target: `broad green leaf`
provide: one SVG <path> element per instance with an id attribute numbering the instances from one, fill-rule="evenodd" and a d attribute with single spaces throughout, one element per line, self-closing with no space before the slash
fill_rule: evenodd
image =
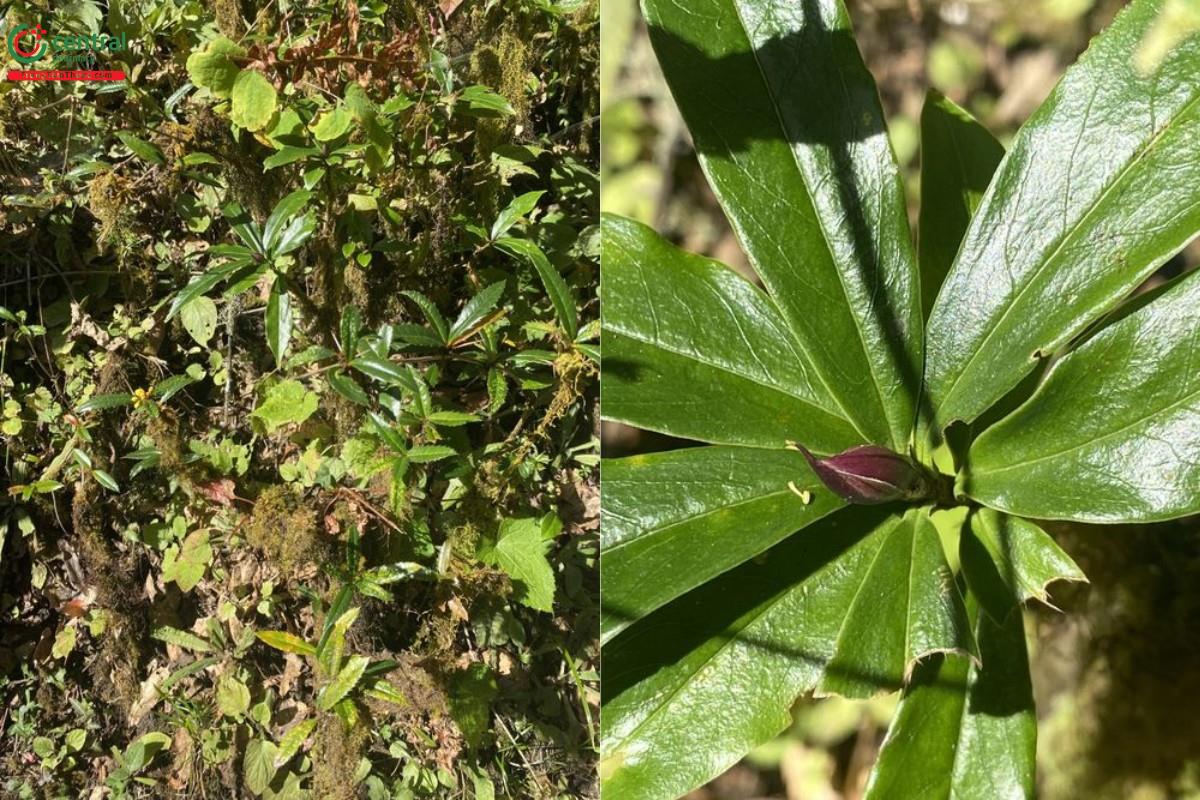
<path id="1" fill-rule="evenodd" d="M 175 581 L 181 591 L 188 592 L 198 584 L 211 560 L 213 554 L 209 539 L 208 531 L 202 529 L 191 533 L 183 541 L 181 545 L 169 547 L 164 554 L 162 569 L 163 580 L 167 582 Z"/>
<path id="2" fill-rule="evenodd" d="M 847 614 L 861 593 L 904 594 L 911 583 L 904 553 L 916 533 L 935 538 L 917 510 L 902 519 L 879 507 L 852 506 L 827 517 L 756 558 L 720 576 L 634 624 L 604 647 L 604 695 L 600 772 L 605 796 L 647 800 L 676 798 L 721 772 L 756 745 L 770 739 L 791 723 L 790 707 L 798 696 L 819 686 Z M 907 665 L 893 663 L 890 654 L 913 650 L 895 640 L 911 627 L 932 651 L 965 646 L 957 636 L 938 642 L 925 637 L 921 632 L 954 628 L 923 615 L 910 621 L 905 605 L 884 603 L 876 617 L 859 616 L 874 626 L 859 633 L 880 647 L 863 665 L 841 660 L 842 678 L 859 681 L 872 676 L 882 688 L 896 688 Z M 944 590 L 940 567 L 932 573 L 913 573 L 912 578 Z M 881 553 L 901 560 L 883 575 Z M 928 611 L 948 610 L 947 604 L 936 602 Z"/>
<path id="3" fill-rule="evenodd" d="M 266 790 L 275 776 L 276 768 L 275 763 L 278 752 L 278 748 L 272 743 L 255 737 L 247 743 L 243 758 L 243 780 L 246 787 L 253 795 L 259 796 Z"/>
<path id="4" fill-rule="evenodd" d="M 984 611 L 998 622 L 1002 622 L 1017 605 L 1032 599 L 1048 602 L 1047 586 L 1058 580 L 1082 581 L 1087 579 L 1072 560 L 1045 531 L 1030 521 L 984 508 L 973 512 L 959 539 L 959 559 L 963 573 L 971 592 L 978 600 Z"/>
<path id="5" fill-rule="evenodd" d="M 349 694 L 361 679 L 364 671 L 369 662 L 367 656 L 355 655 L 347 659 L 345 664 L 334 679 L 322 689 L 317 698 L 317 707 L 324 711 L 328 711 Z"/>
<path id="6" fill-rule="evenodd" d="M 1134 0 L 1093 43 L 1017 136 L 971 222 L 958 256 L 929 319 L 926 381 L 940 429 L 955 420 L 972 421 L 1032 371 L 1039 357 L 1054 354 L 1119 302 L 1200 230 L 1200 160 L 1195 158 L 1200 112 L 1200 37 L 1180 45 L 1149 75 L 1139 73 L 1133 63 L 1134 53 L 1162 4 L 1156 0 Z"/>
<path id="7" fill-rule="evenodd" d="M 180 309 L 180 321 L 187 333 L 202 347 L 207 347 L 209 341 L 215 332 L 218 319 L 218 312 L 215 302 L 209 298 L 201 295 L 194 298 Z"/>
<path id="8" fill-rule="evenodd" d="M 540 611 L 552 612 L 555 587 L 554 572 L 546 556 L 548 544 L 543 538 L 539 519 L 505 519 L 501 524 L 498 538 L 493 548 L 480 553 L 481 558 L 498 566 L 514 580 L 519 590 L 517 598 L 525 605 Z"/>
<path id="9" fill-rule="evenodd" d="M 307 390 L 303 384 L 298 381 L 289 379 L 279 382 L 268 390 L 264 399 L 252 412 L 252 416 L 259 418 L 263 423 L 268 433 L 272 433 L 280 427 L 293 423 L 301 423 L 314 413 L 318 406 L 318 399 L 315 394 Z"/>
<path id="10" fill-rule="evenodd" d="M 68 656 L 75 648 L 77 636 L 77 629 L 73 626 L 65 626 L 55 636 L 51 650 L 51 656 L 56 659 L 62 659 Z"/>
<path id="11" fill-rule="evenodd" d="M 490 705 L 499 692 L 496 676 L 486 664 L 474 663 L 465 669 L 455 672 L 450 678 L 450 689 L 448 696 L 451 715 L 462 733 L 465 741 L 471 747 L 478 747 L 489 730 L 490 716 Z"/>
<path id="12" fill-rule="evenodd" d="M 153 396 L 165 402 L 184 389 L 200 380 L 205 374 L 202 368 L 197 375 L 193 374 L 174 375 L 164 379 L 156 384 L 152 392 Z"/>
<path id="13" fill-rule="evenodd" d="M 393 323 L 392 328 L 397 340 L 405 343 L 423 347 L 439 347 L 447 343 L 440 338 L 437 332 L 419 325 L 408 323 Z"/>
<path id="14" fill-rule="evenodd" d="M 453 345 L 459 340 L 470 334 L 479 323 L 487 317 L 502 296 L 505 286 L 505 281 L 499 281 L 486 287 L 468 301 L 451 327 L 448 334 L 448 344 Z"/>
<path id="15" fill-rule="evenodd" d="M 129 745 L 123 753 L 123 767 L 131 774 L 139 772 L 151 763 L 155 756 L 167 748 L 171 743 L 171 737 L 161 732 L 153 731 L 143 735 Z"/>
<path id="16" fill-rule="evenodd" d="M 166 163 L 165 157 L 158 147 L 125 131 L 119 131 L 116 135 L 129 150 L 143 160 L 155 165 L 162 165 Z"/>
<path id="17" fill-rule="evenodd" d="M 578 317 L 574 298 L 558 269 L 552 264 L 538 245 L 529 240 L 510 237 L 502 237 L 495 241 L 496 247 L 514 257 L 521 258 L 534 267 L 540 278 L 549 296 L 557 318 L 568 339 L 574 340 L 578 331 Z"/>
<path id="18" fill-rule="evenodd" d="M 370 405 L 370 398 L 360 386 L 350 377 L 340 370 L 334 370 L 326 373 L 326 378 L 331 388 L 340 395 L 357 404 L 365 407 Z"/>
<path id="19" fill-rule="evenodd" d="M 316 148 L 306 147 L 284 146 L 275 153 L 263 160 L 263 172 L 268 171 L 277 167 L 284 166 L 309 157 L 319 155 L 320 151 Z"/>
<path id="20" fill-rule="evenodd" d="M 274 356 L 277 367 L 282 364 L 291 339 L 293 322 L 291 298 L 286 285 L 286 279 L 282 276 L 277 276 L 273 282 L 267 304 L 265 320 L 268 346 Z"/>
<path id="21" fill-rule="evenodd" d="M 198 87 L 207 88 L 219 97 L 228 98 L 240 71 L 232 59 L 246 55 L 244 49 L 226 37 L 221 36 L 208 43 L 204 49 L 192 53 L 187 60 L 186 67 L 189 79 Z"/>
<path id="22" fill-rule="evenodd" d="M 937 652 L 976 653 L 976 647 L 962 600 L 947 562 L 937 530 L 925 511 L 912 509 L 891 529 L 881 543 L 859 587 L 845 613 L 833 652 L 817 691 L 851 697 L 869 697 L 881 691 L 899 689 L 908 679 L 912 666 L 921 658 Z M 905 624 L 880 625 L 879 620 L 905 620 Z"/>
<path id="23" fill-rule="evenodd" d="M 782 539 L 845 504 L 822 485 L 799 453 L 788 451 L 763 451 L 729 447 L 701 447 L 603 461 L 602 468 L 601 550 L 604 585 L 601 607 L 601 635 L 603 643 L 658 607 L 778 543 Z"/>
<path id="24" fill-rule="evenodd" d="M 98 469 L 94 469 L 91 474 L 94 479 L 102 486 L 110 491 L 119 492 L 120 488 L 118 484 L 111 474 L 103 470 Z"/>
<path id="25" fill-rule="evenodd" d="M 793 332 L 813 384 L 823 385 L 869 442 L 907 450 L 920 382 L 921 324 L 915 259 L 910 240 L 905 202 L 875 85 L 853 42 L 849 18 L 839 0 L 700 0 L 683 4 L 672 0 L 642 0 L 651 40 L 709 181 L 744 249 Z"/>
<path id="26" fill-rule="evenodd" d="M 232 85 L 230 118 L 236 125 L 250 131 L 259 131 L 266 127 L 276 112 L 277 102 L 277 94 L 275 89 L 261 73 L 254 70 L 242 70 Z"/>
<path id="27" fill-rule="evenodd" d="M 174 645 L 193 652 L 202 653 L 211 651 L 212 647 L 208 642 L 192 633 L 166 625 L 154 628 L 151 634 L 152 638 Z"/>
<path id="28" fill-rule="evenodd" d="M 489 401 L 488 412 L 493 415 L 503 406 L 508 394 L 508 384 L 503 371 L 497 367 L 491 367 L 487 375 L 487 386 Z"/>
<path id="29" fill-rule="evenodd" d="M 775 304 L 751 283 L 719 263 L 676 249 L 646 226 L 619 217 L 605 216 L 602 223 L 605 296 L 602 306 L 605 408 L 606 417 L 644 428 L 703 441 L 780 449 L 790 440 L 799 440 L 811 449 L 825 454 L 838 452 L 865 440 L 813 375 Z"/>
<path id="30" fill-rule="evenodd" d="M 283 631 L 260 631 L 255 634 L 259 640 L 276 649 L 287 652 L 308 656 L 316 656 L 316 647 L 301 638 Z"/>
<path id="31" fill-rule="evenodd" d="M 1021 800 L 1034 797 L 1036 721 L 1021 614 L 1012 614 L 1002 625 L 972 608 L 982 663 L 938 656 L 918 666 L 892 722 L 866 792 L 867 800 L 915 799 L 926 800 Z"/>
<path id="32" fill-rule="evenodd" d="M 494 241 L 502 236 L 519 220 L 525 217 L 536 207 L 539 200 L 545 193 L 544 191 L 533 191 L 517 196 L 498 215 L 491 228 L 489 236 Z"/>
<path id="33" fill-rule="evenodd" d="M 321 114 L 319 118 L 310 126 L 314 137 L 317 141 L 326 142 L 337 139 L 348 131 L 353 121 L 352 115 L 342 107 L 337 107 Z"/>
<path id="34" fill-rule="evenodd" d="M 294 369 L 297 367 L 303 367 L 315 361 L 323 361 L 327 359 L 331 359 L 336 355 L 335 351 L 318 344 L 310 344 L 306 348 L 301 350 L 285 362 L 282 368 L 287 369 Z"/>
<path id="35" fill-rule="evenodd" d="M 503 96 L 485 86 L 479 85 L 472 85 L 463 89 L 459 97 L 460 108 L 469 114 L 486 117 L 511 115 L 516 113 L 509 101 Z"/>
<path id="36" fill-rule="evenodd" d="M 288 254 L 299 248 L 306 241 L 310 238 L 316 227 L 315 216 L 306 213 L 293 217 L 280 233 L 272 255 L 276 257 Z"/>
<path id="37" fill-rule="evenodd" d="M 1109 523 L 1166 520 L 1200 512 L 1200 347 L 1200 275 L 1191 272 L 1149 303 L 1108 326 L 1055 364 L 1029 401 L 981 435 L 972 446 L 960 486 L 973 498 L 989 506 L 1023 516 Z"/>
<path id="38" fill-rule="evenodd" d="M 918 247 L 921 281 L 922 310 L 927 319 L 940 288 L 951 267 L 971 217 L 979 204 L 1004 153 L 1004 148 L 989 131 L 965 110 L 936 91 L 931 90 L 926 97 L 920 120 L 921 144 L 920 205 Z"/>
<path id="39" fill-rule="evenodd" d="M 269 252 L 273 251 L 278 245 L 285 226 L 301 211 L 311 198 L 312 193 L 304 190 L 298 190 L 288 194 L 277 203 L 263 226 L 263 248 Z"/>
<path id="40" fill-rule="evenodd" d="M 167 691 L 174 685 L 183 679 L 206 669 L 221 662 L 223 660 L 222 656 L 210 656 L 203 659 L 195 660 L 174 671 L 159 685 L 159 689 L 163 692 Z"/>
<path id="41" fill-rule="evenodd" d="M 231 675 L 227 675 L 222 677 L 218 683 L 216 693 L 218 710 L 224 715 L 239 718 L 246 713 L 249 709 L 251 699 L 249 689 L 242 681 Z"/>
<path id="42" fill-rule="evenodd" d="M 371 377 L 388 384 L 407 389 L 412 386 L 407 372 L 403 367 L 388 360 L 375 355 L 364 355 L 351 361 L 351 366 Z"/>

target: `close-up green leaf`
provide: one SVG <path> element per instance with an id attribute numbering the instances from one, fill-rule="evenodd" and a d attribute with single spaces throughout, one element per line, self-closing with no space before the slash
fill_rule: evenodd
<path id="1" fill-rule="evenodd" d="M 660 96 L 634 82 L 630 96 L 677 109 L 687 129 L 661 176 L 665 189 L 685 193 L 701 174 L 711 189 L 651 214 L 632 200 L 601 219 L 604 438 L 601 635 L 605 661 L 600 772 L 604 796 L 632 800 L 738 797 L 1013 798 L 1134 795 L 1062 793 L 1072 766 L 1045 760 L 1038 728 L 1050 729 L 1061 754 L 1069 724 L 1101 729 L 1068 705 L 1036 705 L 1064 688 L 1058 660 L 1086 660 L 1108 628 L 1042 643 L 1047 631 L 1088 629 L 1071 619 L 1091 590 L 1085 573 L 1126 530 L 1099 525 L 1136 525 L 1161 553 L 1178 553 L 1188 516 L 1200 514 L 1199 288 L 1189 243 L 1200 230 L 1195 125 L 1200 39 L 1180 34 L 1151 60 L 1142 49 L 1160 19 L 1183 19 L 1170 0 L 1134 0 L 1095 24 L 1088 49 L 1032 102 L 1024 124 L 1002 132 L 990 126 L 1005 110 L 941 88 L 975 67 L 966 49 L 929 55 L 930 88 L 895 77 L 902 56 L 878 27 L 889 11 L 850 9 L 872 23 L 858 40 L 842 0 L 707 0 L 689 4 L 642 0 L 640 21 L 665 80 Z M 1118 592 L 1108 583 L 1120 567 L 1100 572 L 1106 596 L 1171 598 L 1171 578 Z M 649 114 L 642 125 L 613 130 L 652 146 L 671 129 Z M 857 42 L 892 46 L 868 72 Z M 826 732 L 838 713 L 852 714 L 841 733 Z M 1178 554 L 1167 572 L 1192 575 Z M 1116 599 L 1108 616 L 1134 613 Z M 644 157 L 631 146 L 613 161 Z"/>

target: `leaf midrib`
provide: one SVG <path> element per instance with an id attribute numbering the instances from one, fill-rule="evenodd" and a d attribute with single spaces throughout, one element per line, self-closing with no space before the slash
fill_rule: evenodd
<path id="1" fill-rule="evenodd" d="M 712 654 L 704 659 L 692 670 L 680 680 L 678 685 L 641 721 L 625 736 L 606 751 L 611 752 L 622 750 L 631 741 L 654 719 L 661 715 L 674 699 L 694 682 L 695 677 L 704 671 L 728 649 L 740 640 L 743 633 L 782 602 L 787 599 L 795 588 L 793 583 L 781 590 L 776 597 L 765 605 L 760 612 L 749 618 L 733 633 L 720 632 L 714 635 L 727 635 L 728 637 Z"/>
<path id="2" fill-rule="evenodd" d="M 630 329 L 618 324 L 609 323 L 606 327 L 610 331 L 646 345 L 657 348 L 674 355 L 701 364 L 782 394 L 814 408 L 851 426 L 857 431 L 855 423 L 821 404 L 814 398 L 809 398 L 799 395 L 792 389 L 762 381 L 755 377 L 737 371 L 726 365 L 703 358 L 697 352 L 690 352 L 664 344 L 662 340 L 651 338 L 634 332 Z"/>
<path id="3" fill-rule="evenodd" d="M 605 546 L 604 553 L 609 556 L 615 551 L 619 550 L 630 544 L 642 541 L 648 536 L 665 532 L 678 527 L 698 521 L 707 517 L 754 503 L 770 500 L 792 494 L 791 489 L 785 489 L 757 495 L 713 508 L 675 520 L 667 524 L 643 529 L 643 532 L 636 535 Z"/>
<path id="4" fill-rule="evenodd" d="M 1083 226 L 1104 203 L 1112 191 L 1121 184 L 1127 174 L 1160 145 L 1167 133 L 1174 131 L 1176 122 L 1188 112 L 1200 99 L 1199 92 L 1167 119 L 1163 126 L 1125 165 L 1103 189 L 1081 217 L 1061 235 L 1052 250 L 1032 273 L 1013 299 L 1002 311 L 999 317 L 973 350 L 967 361 L 957 373 L 954 380 L 950 385 L 941 406 L 947 406 L 964 377 L 985 347 L 1026 293 L 1051 262 L 1055 260 Z"/>
<path id="5" fill-rule="evenodd" d="M 837 265 L 839 260 L 833 249 L 824 218 L 817 207 L 804 169 L 790 141 L 789 131 L 766 71 L 759 58 L 758 52 L 741 11 L 740 0 L 730 0 L 763 83 L 765 91 L 784 137 L 789 152 L 813 210 L 813 216 L 821 233 L 821 240 L 829 256 L 860 344 L 863 357 L 879 402 L 878 406 L 894 445 L 904 444 L 897 441 L 887 409 L 886 401 L 877 376 L 860 320 L 854 311 L 843 275 Z M 799 333 L 794 329 L 790 320 L 785 315 L 784 320 L 798 344 L 808 358 L 826 391 L 853 427 L 862 434 L 861 426 L 856 416 L 851 415 L 839 395 L 833 391 L 822 366 L 812 355 Z M 831 60 L 834 65 L 844 97 L 848 97 L 842 70 Z M 871 441 L 871 437 L 863 437 L 867 441 Z"/>
<path id="6" fill-rule="evenodd" d="M 848 624 L 861 597 L 863 589 L 867 584 L 872 582 L 871 577 L 880 556 L 887 546 L 888 541 L 900 526 L 906 524 L 907 520 L 902 517 L 897 519 L 886 533 L 881 535 L 879 544 L 864 572 L 863 577 L 855 591 L 847 607 L 847 611 L 839 626 L 837 634 L 834 638 L 834 645 L 826 666 L 836 661 L 842 650 L 842 640 Z M 824 671 L 818 685 L 823 684 L 826 676 Z M 905 636 L 907 642 L 907 629 Z"/>
<path id="7" fill-rule="evenodd" d="M 1113 437 L 1142 424 L 1159 415 L 1164 414 L 1180 406 L 1200 397 L 1200 388 L 1199 388 L 1162 407 L 1156 409 L 1112 431 L 1058 451 L 1007 465 L 991 469 L 975 470 L 976 474 L 991 475 L 1012 470 L 1055 458 L 1068 454 Z"/>

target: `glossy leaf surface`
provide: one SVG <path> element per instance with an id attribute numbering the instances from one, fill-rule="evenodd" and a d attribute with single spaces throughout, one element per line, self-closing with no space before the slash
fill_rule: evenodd
<path id="1" fill-rule="evenodd" d="M 982 434 L 972 446 L 963 486 L 969 495 L 987 505 L 1024 516 L 1109 523 L 1170 519 L 1200 512 L 1200 279 L 1190 273 L 1153 301 L 1113 323 L 1054 365 L 1033 396 L 1013 413 Z"/>
<path id="2" fill-rule="evenodd" d="M 939 290 L 954 260 L 972 215 L 979 204 L 1004 153 L 1004 148 L 991 133 L 964 109 L 936 91 L 929 91 L 920 117 L 921 153 L 918 259 L 920 264 L 922 309 L 927 318 Z"/>
<path id="3" fill-rule="evenodd" d="M 949 568 L 936 530 L 925 511 L 912 509 L 881 536 L 878 548 L 872 557 L 840 625 L 833 651 L 817 691 L 847 697 L 865 697 L 900 688 L 908 677 L 910 668 L 918 659 L 935 652 L 975 653 L 976 649 L 961 597 Z"/>
<path id="4" fill-rule="evenodd" d="M 792 335 L 771 300 L 748 281 L 719 263 L 676 249 L 644 225 L 618 218 L 604 217 L 602 259 L 604 265 L 605 301 L 601 309 L 603 325 L 605 416 L 641 427 L 703 441 L 779 449 L 789 440 L 799 440 L 818 453 L 837 452 L 863 440 L 808 369 Z"/>
<path id="5" fill-rule="evenodd" d="M 841 500 L 824 488 L 800 455 L 790 451 L 764 451 L 730 447 L 702 447 L 603 461 L 603 492 L 601 542 L 604 582 L 601 609 L 601 637 L 603 643 L 654 609 L 771 547 L 789 535 L 844 505 Z"/>
<path id="6" fill-rule="evenodd" d="M 985 612 L 998 621 L 1003 621 L 1019 604 L 1034 599 L 1048 603 L 1047 586 L 1058 580 L 1082 581 L 1087 579 L 1074 562 L 1045 531 L 1030 521 L 985 508 L 972 512 L 968 525 L 963 528 L 959 542 L 962 571 L 972 594 L 978 599 Z"/>
<path id="7" fill-rule="evenodd" d="M 1136 0 L 1098 37 L 1018 135 L 968 229 L 960 253 L 931 313 L 928 329 L 926 381 L 940 428 L 957 419 L 971 422 L 1032 370 L 1038 355 L 1053 354 L 1123 298 L 1200 230 L 1200 161 L 1195 157 L 1200 127 L 1200 38 L 1190 38 L 1167 56 L 1150 75 L 1137 71 L 1133 55 L 1163 4 L 1157 0 Z"/>
<path id="8" fill-rule="evenodd" d="M 919 665 L 892 722 L 867 789 L 866 800 L 983 800 L 1022 800 L 1033 797 L 1036 742 L 1036 721 L 1021 614 L 1012 614 L 1002 625 L 973 609 L 982 662 L 938 657 Z"/>
<path id="9" fill-rule="evenodd" d="M 962 647 L 957 620 L 939 620 L 949 607 L 939 600 L 928 606 L 872 602 L 859 597 L 876 593 L 930 598 L 937 594 L 924 586 L 940 587 L 940 568 L 931 572 L 910 571 L 901 550 L 910 553 L 923 511 L 899 518 L 880 508 L 850 507 L 827 517 L 751 561 L 705 584 L 631 626 L 605 647 L 605 698 L 602 713 L 601 777 L 605 796 L 648 800 L 677 797 L 724 770 L 754 746 L 779 733 L 790 721 L 789 707 L 800 694 L 817 687 L 823 676 L 832 683 L 835 668 L 842 684 L 856 686 L 875 681 L 877 688 L 898 686 L 907 665 L 892 659 L 898 653 L 915 652 L 892 633 L 911 631 L 922 646 L 935 650 Z M 835 646 L 851 607 L 864 612 L 873 607 L 877 614 L 855 614 L 858 633 L 881 646 L 871 652 Z M 926 634 L 953 629 L 954 637 L 943 640 Z M 909 591 L 912 580 L 923 584 L 916 592 Z"/>
<path id="10" fill-rule="evenodd" d="M 267 304 L 265 320 L 268 345 L 274 357 L 277 366 L 282 364 L 292 337 L 293 319 L 291 297 L 287 290 L 286 279 L 282 276 L 277 276 L 273 282 Z"/>
<path id="11" fill-rule="evenodd" d="M 812 382 L 823 385 L 870 442 L 906 451 L 920 382 L 920 318 L 915 259 L 911 247 L 904 199 L 874 83 L 854 43 L 847 14 L 838 0 L 695 0 L 643 0 L 651 40 L 709 180 L 751 262 L 775 300 L 813 371 Z"/>

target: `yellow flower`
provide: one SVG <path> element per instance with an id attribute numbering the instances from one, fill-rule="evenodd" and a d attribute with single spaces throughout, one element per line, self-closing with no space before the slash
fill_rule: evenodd
<path id="1" fill-rule="evenodd" d="M 140 407 L 150 399 L 150 390 L 139 388 L 134 391 L 132 402 L 135 409 Z"/>

